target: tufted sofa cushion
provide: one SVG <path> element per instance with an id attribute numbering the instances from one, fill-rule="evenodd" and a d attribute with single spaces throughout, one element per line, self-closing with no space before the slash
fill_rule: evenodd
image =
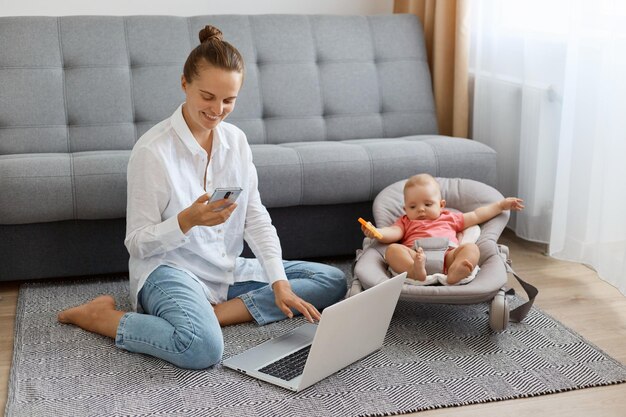
<path id="1" fill-rule="evenodd" d="M 283 144 L 279 146 L 253 145 L 253 152 L 260 179 L 259 189 L 264 203 L 270 207 L 280 207 L 319 204 L 334 204 L 370 201 L 387 185 L 418 172 L 427 172 L 434 176 L 473 178 L 488 182 L 493 181 L 493 170 L 495 166 L 495 154 L 490 148 L 473 141 L 430 135 L 418 135 L 398 138 L 349 140 L 334 142 L 312 142 Z"/>

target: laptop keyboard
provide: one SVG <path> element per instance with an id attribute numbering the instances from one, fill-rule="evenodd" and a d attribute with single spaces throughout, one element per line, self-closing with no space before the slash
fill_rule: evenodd
<path id="1" fill-rule="evenodd" d="M 288 381 L 302 374 L 310 350 L 312 345 L 309 345 L 258 370 L 266 374 Z"/>

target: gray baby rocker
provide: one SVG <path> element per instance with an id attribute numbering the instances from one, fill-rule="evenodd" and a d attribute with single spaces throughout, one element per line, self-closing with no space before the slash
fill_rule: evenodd
<path id="1" fill-rule="evenodd" d="M 475 234 L 469 241 L 475 241 L 480 250 L 479 272 L 468 284 L 451 286 L 438 285 L 420 286 L 404 284 L 400 299 L 424 303 L 461 304 L 470 304 L 491 301 L 489 319 L 491 329 L 497 332 L 506 329 L 509 321 L 520 322 L 527 315 L 538 292 L 535 287 L 523 281 L 511 268 L 506 246 L 496 244 L 498 239 L 509 219 L 509 212 L 506 211 L 481 225 L 474 230 L 467 229 L 466 234 Z M 467 179 L 436 178 L 441 188 L 442 196 L 446 201 L 446 207 L 468 212 L 482 206 L 504 198 L 497 190 L 485 184 Z M 354 280 L 348 294 L 350 296 L 384 281 L 391 276 L 383 256 L 387 245 L 365 237 L 364 249 L 358 251 L 354 267 Z M 403 208 L 403 188 L 406 180 L 401 180 L 383 189 L 374 200 L 373 207 L 374 223 L 378 228 L 392 225 L 398 217 L 404 214 Z M 513 274 L 528 294 L 529 300 L 510 312 L 507 294 L 514 291 L 506 289 L 508 272 Z M 459 240 L 463 242 L 468 239 Z"/>

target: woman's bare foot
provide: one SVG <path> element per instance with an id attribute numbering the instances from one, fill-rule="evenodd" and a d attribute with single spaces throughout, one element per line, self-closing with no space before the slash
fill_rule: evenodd
<path id="1" fill-rule="evenodd" d="M 418 247 L 416 251 L 416 255 L 414 259 L 413 268 L 413 279 L 420 281 L 425 281 L 427 276 L 425 265 L 426 261 L 426 257 L 422 248 Z"/>
<path id="2" fill-rule="evenodd" d="M 109 295 L 104 295 L 96 298 L 89 302 L 60 312 L 57 317 L 58 321 L 62 323 L 75 325 L 85 330 L 113 338 L 116 338 L 117 327 L 121 318 L 125 313 L 117 310 L 114 298 Z"/>
<path id="3" fill-rule="evenodd" d="M 465 259 L 456 259 L 448 269 L 447 280 L 448 285 L 453 285 L 470 275 L 474 268 L 474 266 L 469 260 Z"/>

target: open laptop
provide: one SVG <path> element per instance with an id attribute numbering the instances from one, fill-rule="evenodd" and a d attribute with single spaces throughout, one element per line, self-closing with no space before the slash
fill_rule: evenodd
<path id="1" fill-rule="evenodd" d="M 379 349 L 382 345 L 407 274 L 403 273 L 391 279 L 324 309 L 318 325 L 307 323 L 285 334 L 267 341 L 242 353 L 224 360 L 223 365 L 264 381 L 295 391 L 299 391 L 310 386 L 356 361 Z"/>

